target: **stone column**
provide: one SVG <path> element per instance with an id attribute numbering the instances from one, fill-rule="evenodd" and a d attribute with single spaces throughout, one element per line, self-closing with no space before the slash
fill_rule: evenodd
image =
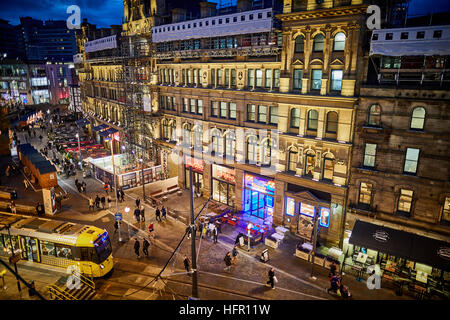
<path id="1" fill-rule="evenodd" d="M 240 169 L 235 169 L 235 183 L 236 181 L 235 188 L 235 209 L 239 211 L 244 209 L 243 208 L 243 189 L 244 180 L 243 182 L 244 176 L 244 171 Z"/>
<path id="2" fill-rule="evenodd" d="M 275 180 L 275 193 L 273 219 L 273 224 L 278 226 L 282 224 L 283 220 L 284 204 L 284 195 L 285 183 L 281 181 L 277 180 Z"/>

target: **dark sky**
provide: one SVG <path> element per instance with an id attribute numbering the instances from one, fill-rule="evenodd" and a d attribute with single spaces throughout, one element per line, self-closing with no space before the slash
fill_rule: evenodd
<path id="1" fill-rule="evenodd" d="M 65 12 L 68 6 L 74 4 L 78 5 L 81 10 L 81 19 L 87 18 L 89 22 L 97 25 L 97 27 L 108 27 L 112 24 L 121 24 L 123 16 L 123 0 L 8 0 L 0 0 L 0 18 L 8 20 L 14 25 L 19 24 L 19 16 L 30 16 L 34 18 L 44 20 L 48 19 L 59 20 L 66 20 L 69 15 Z M 450 0 L 411 0 L 409 14 L 413 16 L 435 12 L 450 11 Z M 230 3 L 230 0 L 212 0 L 218 3 L 221 1 Z M 232 0 L 235 4 L 237 0 Z"/>

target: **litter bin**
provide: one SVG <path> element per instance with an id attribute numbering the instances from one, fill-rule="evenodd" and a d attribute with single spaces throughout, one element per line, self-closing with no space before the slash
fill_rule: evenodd
<path id="1" fill-rule="evenodd" d="M 264 249 L 261 254 L 260 259 L 263 262 L 267 262 L 269 260 L 269 256 L 268 249 Z"/>

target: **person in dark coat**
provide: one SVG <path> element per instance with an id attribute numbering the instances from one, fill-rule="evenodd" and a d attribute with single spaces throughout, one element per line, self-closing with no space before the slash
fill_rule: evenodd
<path id="1" fill-rule="evenodd" d="M 136 200 L 136 207 L 138 207 L 139 209 L 140 203 L 140 199 L 139 196 Z"/>
<path id="2" fill-rule="evenodd" d="M 122 202 L 123 200 L 121 198 L 121 194 L 120 190 L 117 190 L 116 194 L 118 201 Z"/>
<path id="3" fill-rule="evenodd" d="M 137 256 L 137 258 L 140 258 L 140 254 L 139 250 L 140 248 L 140 244 L 137 238 L 135 239 L 134 248 L 135 253 Z"/>
<path id="4" fill-rule="evenodd" d="M 102 196 L 101 199 L 102 209 L 105 209 L 105 205 L 106 201 L 105 196 Z"/>
<path id="5" fill-rule="evenodd" d="M 330 288 L 327 289 L 327 292 L 333 291 L 336 294 L 339 287 L 339 275 L 333 275 L 330 279 Z"/>
<path id="6" fill-rule="evenodd" d="M 115 221 L 114 226 L 114 235 L 116 233 L 119 227 L 119 222 L 117 221 Z"/>
<path id="7" fill-rule="evenodd" d="M 160 216 L 160 211 L 158 207 L 157 208 L 155 213 L 156 217 L 156 220 L 160 220 L 158 221 L 162 222 L 162 220 Z"/>
<path id="8" fill-rule="evenodd" d="M 275 281 L 275 277 L 274 268 L 271 268 L 268 273 L 269 280 L 266 283 L 266 285 L 270 284 L 272 289 L 275 289 L 274 285 Z"/>
<path id="9" fill-rule="evenodd" d="M 100 207 L 100 197 L 97 195 L 95 199 L 95 204 L 97 209 L 101 208 Z"/>
<path id="10" fill-rule="evenodd" d="M 226 266 L 225 266 L 224 270 L 228 271 L 229 272 L 231 271 L 232 259 L 231 254 L 232 253 L 228 252 L 225 257 L 224 260 Z"/>
<path id="11" fill-rule="evenodd" d="M 145 206 L 143 205 L 141 205 L 140 209 L 141 221 L 145 222 Z"/>
<path id="12" fill-rule="evenodd" d="M 138 206 L 134 211 L 134 215 L 137 222 L 140 222 L 140 210 Z"/>
<path id="13" fill-rule="evenodd" d="M 162 218 L 168 219 L 166 217 L 166 208 L 163 206 L 161 210 Z"/>
<path id="14" fill-rule="evenodd" d="M 188 274 L 189 277 L 190 275 L 190 261 L 189 259 L 185 254 L 183 262 L 184 264 L 184 266 Z"/>
<path id="15" fill-rule="evenodd" d="M 124 200 L 124 196 L 125 194 L 122 188 L 120 191 L 121 202 L 125 201 Z"/>
<path id="16" fill-rule="evenodd" d="M 143 243 L 143 252 L 148 258 L 148 249 L 150 244 L 147 240 L 147 239 L 144 238 Z"/>
<path id="17" fill-rule="evenodd" d="M 214 226 L 214 228 L 212 232 L 213 232 L 213 239 L 214 243 L 217 243 L 218 241 L 218 230 L 217 226 Z"/>

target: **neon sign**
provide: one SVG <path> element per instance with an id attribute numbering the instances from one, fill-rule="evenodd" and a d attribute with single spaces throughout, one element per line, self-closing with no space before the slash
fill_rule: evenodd
<path id="1" fill-rule="evenodd" d="M 287 197 L 286 200 L 286 215 L 293 216 L 294 216 L 295 210 L 295 200 L 293 198 Z"/>
<path id="2" fill-rule="evenodd" d="M 245 186 L 253 190 L 258 191 L 272 195 L 274 195 L 275 191 L 275 181 L 271 180 L 268 180 L 254 176 L 247 174 L 245 176 Z"/>
<path id="3" fill-rule="evenodd" d="M 319 224 L 320 226 L 328 228 L 329 227 L 330 215 L 330 209 L 325 207 L 321 207 L 320 211 L 320 215 Z"/>

